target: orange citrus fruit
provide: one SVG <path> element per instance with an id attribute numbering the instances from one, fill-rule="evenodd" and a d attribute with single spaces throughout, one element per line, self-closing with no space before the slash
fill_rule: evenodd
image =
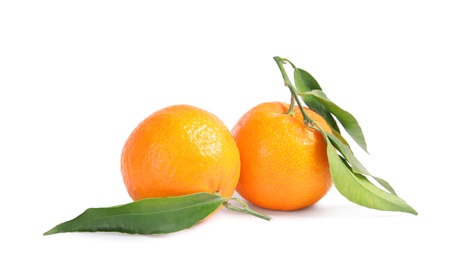
<path id="1" fill-rule="evenodd" d="M 233 128 L 232 133 L 240 152 L 241 160 L 241 174 L 236 190 L 243 198 L 260 207 L 276 210 L 295 210 L 307 207 L 319 201 L 331 188 L 332 184 L 326 150 L 326 143 L 321 134 L 305 125 L 301 111 L 296 107 L 293 115 L 285 113 L 289 110 L 289 104 L 277 102 L 270 102 L 257 105 L 242 116 Z M 324 131 L 331 132 L 330 128 L 323 118 L 310 109 L 306 108 L 304 110 L 313 121 L 317 122 Z"/>
<path id="2" fill-rule="evenodd" d="M 133 200 L 156 197 L 180 196 L 200 192 L 218 192 L 223 196 L 228 197 L 233 194 L 239 178 L 240 170 L 240 155 L 235 142 L 230 132 L 221 120 L 211 113 L 196 107 L 188 105 L 174 105 L 160 110 L 152 114 L 141 122 L 130 135 L 124 145 L 121 158 L 121 169 L 123 180 L 129 194 Z"/>

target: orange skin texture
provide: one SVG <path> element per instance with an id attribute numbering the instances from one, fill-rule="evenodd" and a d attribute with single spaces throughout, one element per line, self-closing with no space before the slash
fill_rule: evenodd
<path id="1" fill-rule="evenodd" d="M 121 159 L 121 170 L 124 183 L 130 196 L 134 201 L 146 198 L 176 196 L 185 195 L 200 192 L 218 192 L 225 197 L 229 197 L 233 194 L 239 178 L 240 170 L 240 155 L 235 142 L 230 132 L 221 120 L 211 113 L 193 106 L 185 105 L 174 105 L 155 112 L 141 122 L 132 132 L 123 147 Z"/>
<path id="2" fill-rule="evenodd" d="M 325 141 L 320 133 L 304 125 L 301 111 L 296 107 L 293 116 L 285 113 L 289 110 L 289 104 L 277 102 L 261 103 L 242 116 L 232 130 L 233 136 L 238 146 L 241 156 L 241 175 L 236 190 L 243 198 L 256 205 L 264 208 L 276 210 L 295 210 L 307 207 L 317 202 L 328 192 L 332 185 L 332 179 L 330 173 Z M 303 108 L 309 117 L 319 124 L 323 130 L 331 132 L 330 128 L 323 118 L 308 108 Z"/>

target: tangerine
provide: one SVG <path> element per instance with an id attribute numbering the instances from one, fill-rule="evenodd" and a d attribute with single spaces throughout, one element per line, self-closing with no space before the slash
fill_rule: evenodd
<path id="1" fill-rule="evenodd" d="M 201 192 L 219 193 L 227 198 L 233 194 L 239 178 L 240 170 L 240 155 L 235 142 L 229 130 L 220 119 L 211 113 L 196 107 L 188 105 L 175 105 L 167 107 L 155 112 L 145 119 L 135 128 L 126 141 L 123 148 L 121 158 L 121 170 L 124 183 L 130 196 L 134 200 L 156 197 L 178 196 Z"/>
<path id="2" fill-rule="evenodd" d="M 319 201 L 331 188 L 332 182 L 326 150 L 326 143 L 321 134 L 304 124 L 302 114 L 297 106 L 294 110 L 293 115 L 288 114 L 289 104 L 278 102 L 269 102 L 260 104 L 254 107 L 241 117 L 232 130 L 232 134 L 240 151 L 241 161 L 241 174 L 236 190 L 243 198 L 256 205 L 264 208 L 276 210 L 295 210 L 307 207 Z M 325 131 L 331 132 L 330 128 L 323 118 L 308 108 L 303 108 L 307 115 Z"/>

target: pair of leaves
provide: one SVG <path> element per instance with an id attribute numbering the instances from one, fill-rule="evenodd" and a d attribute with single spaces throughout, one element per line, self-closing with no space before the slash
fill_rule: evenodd
<path id="1" fill-rule="evenodd" d="M 291 88 L 292 93 L 297 93 L 302 99 L 307 106 L 322 116 L 331 127 L 333 134 L 328 133 L 319 128 L 315 128 L 323 135 L 327 145 L 327 153 L 332 177 L 335 186 L 341 194 L 351 201 L 359 205 L 380 210 L 408 212 L 416 215 L 418 213 L 402 199 L 398 197 L 395 191 L 386 180 L 371 175 L 367 170 L 354 155 L 350 147 L 344 137 L 340 135 L 340 130 L 335 119 L 336 118 L 351 137 L 366 153 L 367 151 L 367 146 L 363 132 L 358 122 L 352 114 L 344 110 L 329 99 L 313 76 L 306 71 L 297 67 L 288 60 L 277 56 L 273 58 L 277 63 L 282 73 L 286 85 Z M 295 88 L 291 83 L 283 67 L 286 62 L 290 63 L 294 70 L 294 76 Z M 374 178 L 385 190 L 381 189 L 368 180 L 367 177 Z"/>
<path id="2" fill-rule="evenodd" d="M 335 117 L 337 119 L 352 138 L 364 151 L 368 152 L 364 134 L 358 122 L 352 114 L 344 110 L 331 101 L 323 91 L 314 77 L 306 71 L 299 68 L 295 68 L 294 75 L 294 79 L 297 91 L 306 105 L 319 114 L 325 119 L 332 129 L 339 133 L 341 132 L 336 122 Z"/>
<path id="3" fill-rule="evenodd" d="M 74 219 L 61 223 L 43 234 L 48 235 L 66 232 L 119 232 L 133 234 L 157 234 L 174 232 L 189 228 L 203 220 L 212 214 L 223 205 L 229 210 L 250 214 L 264 219 L 269 220 L 270 218 L 252 210 L 244 203 L 240 201 L 244 207 L 238 207 L 230 204 L 228 200 L 217 194 L 203 192 L 182 196 L 159 198 L 153 198 L 145 199 L 118 206 L 102 208 L 90 208 L 85 211 Z"/>
<path id="4" fill-rule="evenodd" d="M 294 79 L 296 92 L 302 99 L 307 106 L 323 117 L 330 126 L 334 132 L 343 142 L 347 144 L 346 140 L 341 137 L 340 130 L 336 121 L 335 118 L 341 123 L 344 128 L 352 138 L 363 150 L 367 152 L 367 146 L 363 132 L 358 122 L 352 114 L 344 110 L 331 101 L 323 91 L 316 79 L 311 74 L 304 70 L 296 67 L 295 65 L 288 60 L 276 56 L 274 59 L 282 72 L 285 83 L 288 87 L 293 87 L 284 69 L 283 64 L 287 62 L 290 63 L 294 70 Z"/>

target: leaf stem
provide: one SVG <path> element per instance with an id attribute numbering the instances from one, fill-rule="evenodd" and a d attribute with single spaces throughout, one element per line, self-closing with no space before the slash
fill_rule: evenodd
<path id="1" fill-rule="evenodd" d="M 243 201 L 238 198 L 224 198 L 224 200 L 223 204 L 227 210 L 232 211 L 249 214 L 250 215 L 266 220 L 270 220 L 272 219 L 268 216 L 264 215 L 249 208 L 249 206 Z M 230 203 L 230 200 L 233 200 L 238 202 L 243 206 L 241 207 L 235 206 Z"/>

